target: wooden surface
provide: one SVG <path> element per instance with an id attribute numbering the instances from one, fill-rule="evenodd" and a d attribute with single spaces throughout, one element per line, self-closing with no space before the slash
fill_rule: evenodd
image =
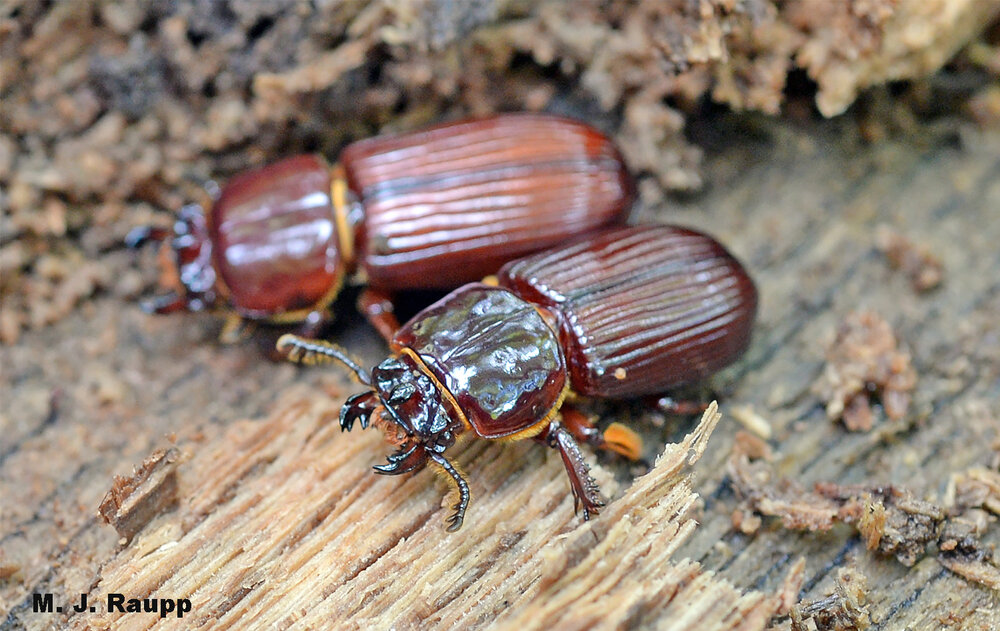
<path id="1" fill-rule="evenodd" d="M 842 120 L 806 130 L 780 124 L 719 120 L 707 142 L 719 144 L 709 159 L 710 192 L 693 199 L 639 212 L 642 219 L 688 224 L 711 231 L 748 265 L 760 285 L 762 308 L 754 342 L 744 360 L 712 381 L 724 416 L 693 471 L 694 490 L 703 498 L 690 506 L 685 473 L 662 467 L 631 485 L 621 464 L 601 455 L 598 476 L 614 504 L 594 523 L 578 528 L 558 460 L 538 445 L 469 443 L 457 453 L 473 484 L 474 501 L 462 534 L 444 533 L 448 487 L 429 473 L 389 480 L 369 475 L 385 451 L 376 433 L 341 435 L 329 418 L 351 389 L 333 372 L 266 363 L 252 344 L 222 349 L 213 342 L 220 324 L 209 316 L 150 317 L 117 298 L 100 297 L 52 328 L 26 334 L 16 346 L 0 348 L 1 595 L 6 628 L 104 627 L 103 613 L 65 616 L 31 614 L 31 593 L 49 591 L 69 602 L 85 591 L 101 598 L 112 587 L 136 595 L 191 596 L 196 610 L 182 622 L 319 626 L 344 615 L 360 626 L 414 628 L 421 621 L 573 628 L 586 619 L 667 628 L 766 628 L 799 557 L 805 559 L 799 596 L 805 602 L 831 594 L 839 567 L 865 575 L 871 626 L 878 629 L 988 629 L 1000 626 L 997 594 L 945 570 L 930 552 L 911 567 L 869 552 L 855 531 L 841 526 L 824 533 L 790 533 L 769 517 L 752 536 L 734 529 L 732 515 L 739 503 L 725 474 L 738 424 L 729 410 L 746 405 L 770 424 L 775 470 L 808 486 L 817 481 L 894 483 L 932 501 L 944 497 L 950 475 L 994 461 L 1000 427 L 1000 137 L 965 128 L 957 135 L 936 130 L 874 146 L 857 145 L 852 121 Z M 864 308 L 883 315 L 912 356 L 919 382 L 905 419 L 890 423 L 879 414 L 871 432 L 851 433 L 829 419 L 811 387 L 823 368 L 825 348 L 845 315 Z M 114 474 L 126 475 L 152 451 L 176 444 L 177 504 L 146 525 L 127 546 L 96 515 Z M 884 223 L 928 248 L 943 261 L 945 276 L 941 288 L 921 295 L 875 249 L 875 228 Z M 335 331 L 336 338 L 370 362 L 380 357 L 380 342 L 349 314 Z M 644 431 L 677 442 L 694 428 L 691 419 L 669 419 Z M 664 418 L 635 406 L 599 408 L 611 417 L 638 425 Z M 654 524 L 644 522 L 642 509 L 657 501 L 671 518 Z M 598 604 L 618 591 L 635 599 L 623 609 Z M 121 618 L 126 625 L 144 629 L 159 620 L 145 615 Z M 412 593 L 420 606 L 401 606 L 397 589 Z M 999 528 L 990 520 L 984 542 L 996 544 Z M 505 588 L 528 585 L 520 600 L 509 599 Z M 718 598 L 718 608 L 697 608 Z"/>

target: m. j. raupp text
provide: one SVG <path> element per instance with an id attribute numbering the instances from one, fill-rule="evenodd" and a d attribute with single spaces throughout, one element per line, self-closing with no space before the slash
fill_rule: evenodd
<path id="1" fill-rule="evenodd" d="M 106 597 L 106 612 L 111 613 L 158 613 L 161 619 L 174 614 L 179 619 L 192 610 L 191 600 L 184 598 L 131 598 L 121 593 L 109 593 Z M 54 605 L 54 595 L 50 593 L 34 593 L 32 600 L 32 610 L 36 613 L 64 613 L 64 607 Z M 79 603 L 73 604 L 70 608 L 74 613 L 97 612 L 97 606 L 89 604 L 89 595 L 84 593 L 80 595 Z"/>

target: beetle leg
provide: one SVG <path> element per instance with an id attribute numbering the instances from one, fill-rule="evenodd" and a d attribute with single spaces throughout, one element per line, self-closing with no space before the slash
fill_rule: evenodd
<path id="1" fill-rule="evenodd" d="M 235 313 L 231 313 L 227 315 L 219 335 L 219 342 L 226 345 L 238 343 L 251 335 L 256 327 L 255 323 L 245 319 Z"/>
<path id="2" fill-rule="evenodd" d="M 357 303 L 358 309 L 385 340 L 390 345 L 395 334 L 401 326 L 394 312 L 394 305 L 390 296 L 386 293 L 376 289 L 366 288 L 360 293 Z"/>
<path id="3" fill-rule="evenodd" d="M 315 338 L 319 337 L 322 330 L 326 325 L 332 321 L 329 311 L 325 309 L 316 309 L 308 313 L 303 321 L 296 329 L 297 334 L 303 337 L 310 338 Z"/>
<path id="4" fill-rule="evenodd" d="M 414 443 L 410 448 L 404 451 L 402 448 L 395 453 L 387 457 L 387 464 L 374 466 L 376 473 L 384 475 L 398 475 L 412 471 L 424 465 L 427 459 L 427 451 L 421 443 Z"/>
<path id="5" fill-rule="evenodd" d="M 460 529 L 464 521 L 464 517 L 471 497 L 470 491 L 466 481 L 450 462 L 441 455 L 433 451 L 428 453 L 429 457 L 447 473 L 451 476 L 457 487 L 458 491 L 458 500 L 453 506 L 454 513 L 446 520 L 449 525 L 447 529 L 450 532 L 454 532 Z"/>
<path id="6" fill-rule="evenodd" d="M 621 423 L 614 422 L 602 433 L 590 420 L 585 414 L 571 406 L 563 405 L 560 411 L 563 426 L 578 440 L 589 444 L 596 448 L 612 451 L 632 460 L 637 460 L 641 457 L 643 444 L 642 438 L 629 428 Z"/>
<path id="7" fill-rule="evenodd" d="M 355 421 L 360 419 L 362 429 L 367 429 L 369 424 L 371 415 L 377 408 L 379 404 L 377 396 L 374 392 L 370 391 L 354 395 L 347 399 L 341 409 L 340 414 L 340 426 L 343 431 L 351 431 Z"/>
<path id="8" fill-rule="evenodd" d="M 147 298 L 140 301 L 140 307 L 144 312 L 149 313 L 163 314 L 175 312 L 186 308 L 186 301 L 184 297 L 176 292 L 171 291 L 166 293 Z"/>
<path id="9" fill-rule="evenodd" d="M 169 235 L 169 231 L 163 228 L 156 227 L 147 225 L 134 228 L 128 232 L 124 240 L 126 246 L 131 249 L 136 249 L 141 247 L 151 241 L 164 241 Z"/>
<path id="10" fill-rule="evenodd" d="M 692 400 L 680 400 L 667 396 L 653 397 L 654 406 L 660 411 L 666 414 L 681 415 L 695 415 L 703 413 L 708 407 L 708 404 Z"/>
<path id="11" fill-rule="evenodd" d="M 551 423 L 536 439 L 559 451 L 568 475 L 574 497 L 574 510 L 578 511 L 582 504 L 584 520 L 588 520 L 591 515 L 596 515 L 604 504 L 597 483 L 590 475 L 588 466 L 579 447 L 571 434 L 559 421 Z"/>

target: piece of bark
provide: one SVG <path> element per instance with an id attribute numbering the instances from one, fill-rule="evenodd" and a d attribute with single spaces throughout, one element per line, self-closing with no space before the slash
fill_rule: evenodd
<path id="1" fill-rule="evenodd" d="M 177 490 L 176 464 L 179 453 L 176 448 L 156 450 L 129 477 L 115 476 L 112 488 L 108 492 L 98 508 L 98 511 L 106 523 L 111 524 L 126 543 L 150 521 L 158 515 L 175 507 L 178 503 Z"/>

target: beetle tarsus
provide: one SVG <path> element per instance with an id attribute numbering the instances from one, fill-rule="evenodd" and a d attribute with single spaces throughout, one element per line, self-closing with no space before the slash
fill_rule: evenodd
<path id="1" fill-rule="evenodd" d="M 471 496 L 467 482 L 449 461 L 439 454 L 434 452 L 430 452 L 429 457 L 450 475 L 457 487 L 459 496 L 457 501 L 452 507 L 454 512 L 445 520 L 448 523 L 447 532 L 454 532 L 458 530 L 462 527 L 465 515 Z"/>
<path id="2" fill-rule="evenodd" d="M 142 247 L 151 241 L 164 241 L 168 235 L 168 231 L 162 228 L 146 225 L 148 226 L 139 226 L 130 230 L 124 238 L 124 242 L 127 247 L 131 249 L 137 249 Z"/>

